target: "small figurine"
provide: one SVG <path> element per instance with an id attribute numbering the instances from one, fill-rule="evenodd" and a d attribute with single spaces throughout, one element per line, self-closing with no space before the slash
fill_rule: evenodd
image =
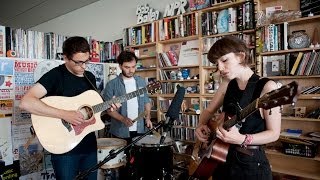
<path id="1" fill-rule="evenodd" d="M 111 66 L 109 66 L 109 68 L 108 81 L 109 81 L 117 77 L 117 67 Z"/>

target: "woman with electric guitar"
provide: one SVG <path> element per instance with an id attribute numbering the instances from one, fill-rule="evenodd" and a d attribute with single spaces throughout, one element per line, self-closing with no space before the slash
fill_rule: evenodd
<path id="1" fill-rule="evenodd" d="M 280 107 L 274 107 L 268 110 L 263 108 L 253 111 L 242 119 L 242 111 L 249 103 L 267 93 L 278 88 L 275 82 L 266 78 L 261 78 L 252 71 L 249 66 L 249 50 L 243 41 L 234 36 L 226 36 L 215 43 L 209 51 L 208 56 L 209 61 L 216 64 L 223 81 L 213 98 L 208 108 L 204 110 L 200 116 L 199 124 L 196 129 L 195 134 L 199 141 L 212 145 L 221 143 L 226 145 L 225 149 L 226 153 L 225 156 L 220 156 L 213 160 L 217 164 L 209 166 L 213 170 L 211 174 L 215 180 L 239 179 L 248 180 L 272 180 L 272 175 L 269 163 L 264 151 L 262 145 L 275 141 L 279 138 L 281 121 Z M 217 122 L 235 119 L 236 125 L 229 126 L 225 123 L 221 123 L 216 127 L 212 128 L 208 123 L 221 106 L 223 106 L 223 111 L 216 120 Z M 209 178 L 207 175 L 201 175 L 198 166 L 198 170 L 192 174 L 201 179 Z"/>

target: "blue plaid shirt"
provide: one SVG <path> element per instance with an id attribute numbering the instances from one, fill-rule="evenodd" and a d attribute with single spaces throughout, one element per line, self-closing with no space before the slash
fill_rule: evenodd
<path id="1" fill-rule="evenodd" d="M 104 90 L 103 89 L 103 94 L 104 98 L 106 101 L 112 99 L 113 96 L 118 97 L 127 94 L 126 91 L 124 82 L 122 77 L 122 73 L 119 76 L 112 80 L 108 82 Z M 111 118 L 111 123 L 110 130 L 109 132 L 114 135 L 121 138 L 126 138 L 130 137 L 129 132 L 129 128 L 123 123 L 115 119 Z M 150 100 L 148 94 L 143 94 L 139 96 L 138 97 L 138 114 L 142 113 L 145 109 L 144 105 L 150 102 Z M 146 83 L 144 79 L 139 76 L 134 76 L 134 78 L 136 82 L 137 90 L 146 87 Z M 140 133 L 144 133 L 145 131 L 144 121 L 139 119 L 137 122 L 137 132 Z M 119 113 L 124 116 L 127 117 L 127 103 L 126 100 L 118 110 Z"/>

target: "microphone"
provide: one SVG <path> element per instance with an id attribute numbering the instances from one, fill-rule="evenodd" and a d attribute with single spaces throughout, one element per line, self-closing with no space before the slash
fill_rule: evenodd
<path id="1" fill-rule="evenodd" d="M 160 139 L 160 144 L 163 144 L 167 135 L 168 131 L 170 131 L 172 128 L 174 121 L 175 120 L 179 118 L 179 114 L 181 107 L 182 102 L 185 94 L 185 88 L 180 86 L 181 85 L 177 85 L 177 91 L 170 105 L 166 114 L 166 120 L 163 127 L 163 133 Z"/>

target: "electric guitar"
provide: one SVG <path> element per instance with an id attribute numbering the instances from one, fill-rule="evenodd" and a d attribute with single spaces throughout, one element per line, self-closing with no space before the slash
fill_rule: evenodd
<path id="1" fill-rule="evenodd" d="M 189 167 L 189 175 L 196 178 L 204 179 L 208 179 L 212 174 L 219 163 L 225 163 L 230 144 L 224 142 L 216 137 L 215 131 L 218 123 L 214 121 L 209 121 L 208 126 L 212 133 L 210 135 L 209 142 L 210 144 L 201 143 L 200 140 L 196 142 Z M 227 130 L 237 124 L 241 124 L 242 120 L 247 117 L 261 108 L 266 109 L 270 109 L 277 106 L 294 103 L 299 95 L 298 84 L 294 81 L 289 84 L 265 94 L 261 97 L 256 99 L 239 112 L 241 113 L 232 117 L 226 117 L 223 123 L 223 128 Z"/>
<path id="2" fill-rule="evenodd" d="M 138 96 L 144 94 L 148 92 L 153 93 L 157 90 L 161 89 L 161 85 L 159 81 L 150 84 L 146 87 L 124 95 L 119 97 L 114 98 L 108 101 L 104 102 L 101 97 L 97 92 L 93 90 L 89 90 L 84 92 L 79 95 L 72 97 L 54 96 L 50 96 L 40 99 L 45 103 L 50 106 L 66 110 L 76 110 L 82 113 L 85 120 L 85 122 L 79 125 L 73 125 L 62 119 L 55 118 L 31 114 L 31 118 L 34 129 L 39 140 L 43 147 L 48 151 L 55 154 L 60 154 L 65 153 L 73 149 L 85 136 L 91 132 L 104 128 L 105 124 L 101 120 L 100 116 L 101 112 L 109 108 L 112 104 L 117 103 L 121 103 Z"/>

